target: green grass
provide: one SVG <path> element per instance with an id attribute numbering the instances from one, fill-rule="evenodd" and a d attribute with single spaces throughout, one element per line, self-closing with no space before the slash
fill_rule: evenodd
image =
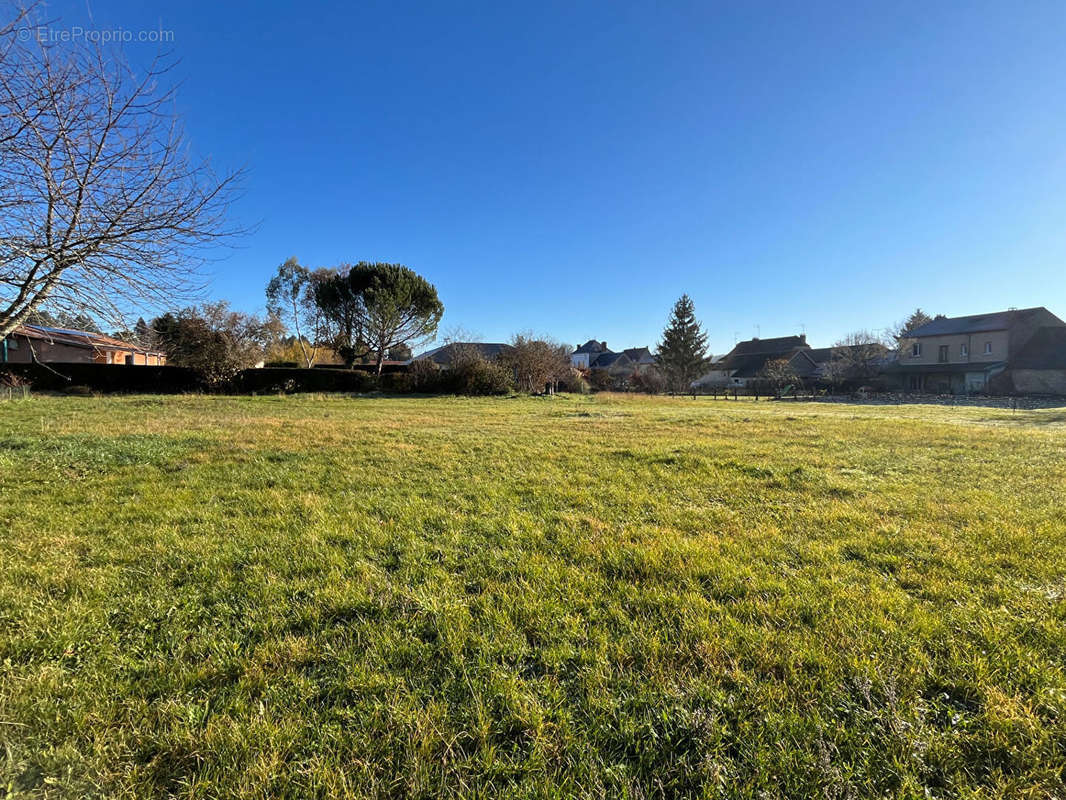
<path id="1" fill-rule="evenodd" d="M 602 397 L 544 399 L 353 399 L 337 397 L 36 398 L 0 406 L 0 792 L 29 797 L 925 797 L 1066 796 L 1066 413 L 928 407 L 871 407 Z"/>

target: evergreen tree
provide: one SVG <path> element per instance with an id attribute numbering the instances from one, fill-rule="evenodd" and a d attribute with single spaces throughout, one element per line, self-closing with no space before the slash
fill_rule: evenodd
<path id="1" fill-rule="evenodd" d="M 676 391 L 687 391 L 693 382 L 702 375 L 708 360 L 707 345 L 707 337 L 695 315 L 693 302 L 686 293 L 675 304 L 658 348 L 659 363 L 669 382 L 672 389 Z"/>

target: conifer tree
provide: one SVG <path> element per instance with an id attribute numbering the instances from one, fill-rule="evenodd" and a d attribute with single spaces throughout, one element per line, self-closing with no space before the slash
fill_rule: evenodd
<path id="1" fill-rule="evenodd" d="M 686 293 L 675 304 L 658 348 L 659 363 L 673 391 L 687 391 L 693 382 L 702 375 L 708 360 L 707 345 L 707 337 L 695 315 L 693 302 Z"/>

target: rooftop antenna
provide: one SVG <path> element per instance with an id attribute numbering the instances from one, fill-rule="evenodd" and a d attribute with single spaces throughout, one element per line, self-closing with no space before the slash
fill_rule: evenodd
<path id="1" fill-rule="evenodd" d="M 736 345 L 739 341 L 739 331 L 734 331 L 734 345 Z"/>
<path id="2" fill-rule="evenodd" d="M 761 326 L 757 324 L 754 326 L 756 333 L 755 338 L 760 338 L 761 334 Z"/>
<path id="3" fill-rule="evenodd" d="M 798 323 L 798 324 L 801 329 L 801 332 L 805 337 L 806 333 L 806 328 L 805 323 L 802 322 Z"/>

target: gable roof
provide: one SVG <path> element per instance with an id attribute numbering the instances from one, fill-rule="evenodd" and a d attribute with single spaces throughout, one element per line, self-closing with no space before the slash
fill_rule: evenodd
<path id="1" fill-rule="evenodd" d="M 596 358 L 591 360 L 590 367 L 597 368 L 606 368 L 617 365 L 622 366 L 629 360 L 625 353 L 619 353 L 610 351 L 606 351 L 599 354 Z M 622 364 L 617 363 L 622 360 Z"/>
<path id="2" fill-rule="evenodd" d="M 413 360 L 431 360 L 440 365 L 446 365 L 450 364 L 457 348 L 471 348 L 477 350 L 480 355 L 487 360 L 495 360 L 503 353 L 514 349 L 510 344 L 502 343 L 468 342 L 454 342 L 430 350 L 417 356 Z"/>
<path id="3" fill-rule="evenodd" d="M 639 364 L 647 364 L 656 363 L 657 359 L 651 352 L 647 346 L 638 348 L 627 348 L 622 352 L 632 361 Z"/>
<path id="4" fill-rule="evenodd" d="M 791 359 L 799 353 L 806 353 L 809 349 L 804 335 L 760 339 L 753 339 L 737 343 L 731 351 L 719 360 L 712 362 L 712 369 L 731 373 L 731 377 L 744 378 L 757 377 L 767 362 L 780 359 Z M 797 371 L 802 375 L 815 366 L 806 360 L 797 366 Z"/>
<path id="5" fill-rule="evenodd" d="M 1046 324 L 1066 324 L 1042 306 L 1025 309 L 1015 309 L 983 314 L 937 319 L 906 332 L 904 336 L 914 338 L 933 336 L 965 334 L 1006 330 L 1016 323 L 1046 317 Z"/>
<path id="6" fill-rule="evenodd" d="M 161 351 L 147 348 L 98 333 L 36 325 L 20 325 L 12 334 L 53 344 L 59 344 L 95 350 L 120 350 L 134 353 L 161 354 Z"/>
<path id="7" fill-rule="evenodd" d="M 1066 327 L 1050 326 L 1040 327 L 1019 351 L 1017 355 L 1011 360 L 1010 368 L 1038 370 L 1059 369 L 1066 370 Z"/>
<path id="8" fill-rule="evenodd" d="M 727 356 L 736 355 L 744 355 L 770 353 L 785 353 L 793 349 L 807 346 L 805 335 L 789 336 L 766 339 L 756 339 L 748 340 L 737 343 Z"/>

